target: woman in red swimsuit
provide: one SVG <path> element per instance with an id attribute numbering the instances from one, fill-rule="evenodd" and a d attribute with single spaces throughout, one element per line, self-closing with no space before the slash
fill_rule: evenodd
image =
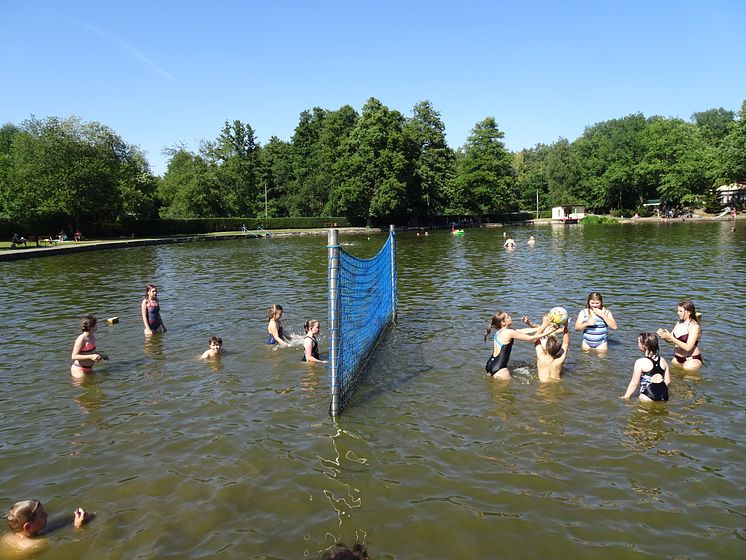
<path id="1" fill-rule="evenodd" d="M 71 356 L 73 363 L 71 367 L 71 376 L 78 378 L 82 378 L 87 374 L 92 373 L 94 363 L 101 360 L 109 360 L 107 355 L 96 351 L 96 340 L 94 334 L 97 328 L 97 320 L 95 316 L 87 315 L 81 319 L 80 326 L 82 333 L 75 340 Z"/>
<path id="2" fill-rule="evenodd" d="M 702 366 L 702 358 L 698 343 L 701 336 L 701 329 L 694 303 L 685 299 L 679 303 L 677 311 L 679 320 L 672 330 L 658 329 L 657 334 L 664 340 L 674 345 L 675 350 L 673 363 L 681 365 L 684 369 L 697 370 Z"/>

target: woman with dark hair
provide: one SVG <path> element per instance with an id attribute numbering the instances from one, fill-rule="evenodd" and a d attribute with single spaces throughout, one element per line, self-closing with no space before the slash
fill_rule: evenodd
<path id="1" fill-rule="evenodd" d="M 644 357 L 637 359 L 634 366 L 632 378 L 624 395 L 620 398 L 627 399 L 631 397 L 638 385 L 640 390 L 638 399 L 643 402 L 658 401 L 669 401 L 668 386 L 671 382 L 669 366 L 659 354 L 659 343 L 656 334 L 644 332 L 638 335 L 638 348 L 644 353 Z"/>
<path id="2" fill-rule="evenodd" d="M 700 368 L 703 362 L 701 352 L 698 345 L 701 335 L 701 327 L 699 321 L 700 316 L 696 311 L 694 304 L 688 300 L 682 300 L 678 305 L 677 312 L 679 320 L 671 331 L 664 329 L 658 329 L 657 334 L 664 340 L 674 345 L 674 363 L 681 365 L 684 369 L 695 370 Z"/>

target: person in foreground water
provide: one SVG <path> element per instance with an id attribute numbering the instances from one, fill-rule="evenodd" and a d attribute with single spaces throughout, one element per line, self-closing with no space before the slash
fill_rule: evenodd
<path id="1" fill-rule="evenodd" d="M 508 366 L 514 340 L 533 341 L 540 339 L 544 330 L 551 324 L 548 319 L 537 329 L 527 329 L 517 330 L 512 327 L 512 318 L 507 312 L 499 311 L 493 315 L 490 323 L 483 334 L 485 341 L 493 328 L 497 330 L 493 338 L 493 352 L 485 366 L 485 370 L 494 378 L 508 380 L 511 376 Z M 532 335 L 523 330 L 534 331 Z"/>
<path id="2" fill-rule="evenodd" d="M 632 377 L 625 393 L 621 398 L 626 399 L 630 398 L 639 385 L 639 401 L 644 402 L 669 400 L 668 386 L 671 381 L 669 368 L 667 363 L 659 354 L 659 343 L 656 334 L 644 332 L 638 335 L 638 348 L 644 353 L 644 357 L 637 359 L 634 366 Z"/>
<path id="3" fill-rule="evenodd" d="M 53 524 L 47 525 L 48 515 L 40 501 L 35 499 L 19 501 L 7 511 L 6 516 L 8 526 L 11 532 L 4 535 L 0 538 L 0 556 L 9 554 L 18 557 L 25 557 L 37 553 L 46 547 L 48 543 L 45 538 L 36 538 L 40 535 L 46 534 L 60 527 L 70 524 L 70 517 L 59 519 Z M 72 524 L 77 530 L 96 516 L 94 513 L 89 513 L 78 507 L 73 513 Z"/>
<path id="4" fill-rule="evenodd" d="M 268 310 L 268 326 L 267 324 L 268 339 L 267 344 L 277 347 L 288 347 L 290 339 L 284 334 L 281 320 L 283 313 L 283 309 L 281 305 L 277 304 L 273 304 Z"/>
<path id="5" fill-rule="evenodd" d="M 78 378 L 83 378 L 84 376 L 93 372 L 93 366 L 95 362 L 108 359 L 107 355 L 97 351 L 97 346 L 96 339 L 94 334 L 97 329 L 97 320 L 95 316 L 91 315 L 86 315 L 80 321 L 80 328 L 82 332 L 76 339 L 73 346 L 71 357 L 73 361 L 70 372 L 73 377 Z"/>
<path id="6" fill-rule="evenodd" d="M 691 301 L 685 300 L 679 303 L 677 309 L 678 321 L 671 332 L 665 329 L 658 329 L 657 334 L 664 340 L 674 345 L 674 361 L 685 369 L 694 370 L 699 369 L 703 363 L 701 351 L 698 346 L 701 335 L 700 317 Z"/>
<path id="7" fill-rule="evenodd" d="M 319 363 L 326 363 L 326 361 L 320 359 L 317 336 L 320 329 L 320 325 L 319 321 L 315 319 L 307 320 L 304 326 L 305 334 L 303 340 L 304 354 L 302 360 L 306 362 Z"/>

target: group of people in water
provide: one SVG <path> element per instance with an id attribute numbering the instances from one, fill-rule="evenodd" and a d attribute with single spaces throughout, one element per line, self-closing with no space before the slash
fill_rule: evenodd
<path id="1" fill-rule="evenodd" d="M 671 331 L 661 328 L 655 333 L 641 332 L 637 338 L 638 347 L 644 356 L 636 360 L 631 380 L 622 398 L 631 398 L 639 386 L 639 401 L 667 401 L 671 379 L 668 362 L 660 356 L 659 338 L 674 346 L 673 361 L 685 369 L 698 369 L 702 363 L 702 355 L 698 344 L 701 334 L 699 316 L 692 301 L 680 301 L 677 309 L 678 321 Z M 492 318 L 484 333 L 484 341 L 494 328 L 492 353 L 486 363 L 485 370 L 494 378 L 508 380 L 511 376 L 508 366 L 514 340 L 533 342 L 536 353 L 538 377 L 541 382 L 560 380 L 570 344 L 570 336 L 566 317 L 558 323 L 556 319 L 548 313 L 543 316 L 541 324 L 536 324 L 525 315 L 521 319 L 528 327 L 518 329 L 514 328 L 512 317 L 507 312 L 499 311 Z M 618 326 L 611 310 L 604 305 L 602 295 L 598 292 L 590 292 L 586 307 L 579 312 L 574 327 L 576 331 L 582 331 L 581 350 L 589 352 L 608 352 L 608 330 L 616 330 Z"/>

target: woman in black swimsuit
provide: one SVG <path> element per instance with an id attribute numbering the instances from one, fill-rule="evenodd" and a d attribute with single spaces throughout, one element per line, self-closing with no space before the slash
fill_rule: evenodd
<path id="1" fill-rule="evenodd" d="M 638 399 L 642 402 L 659 401 L 669 401 L 668 386 L 671 381 L 669 368 L 667 363 L 659 354 L 659 344 L 657 334 L 644 332 L 638 335 L 638 346 L 645 356 L 636 360 L 632 377 L 625 393 L 621 398 L 626 399 L 631 397 L 639 384 L 640 390 Z"/>

